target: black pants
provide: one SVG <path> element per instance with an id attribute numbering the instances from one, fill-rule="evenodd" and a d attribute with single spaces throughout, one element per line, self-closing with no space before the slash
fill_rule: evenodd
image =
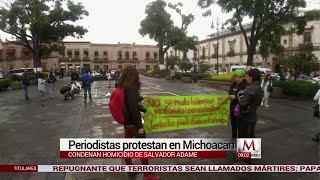
<path id="1" fill-rule="evenodd" d="M 255 130 L 256 122 L 248 122 L 248 121 L 244 119 L 240 119 L 239 122 L 239 138 L 255 138 Z"/>
<path id="2" fill-rule="evenodd" d="M 239 135 L 238 134 L 239 127 L 238 122 L 239 120 L 232 116 L 230 116 L 232 131 L 232 138 L 238 138 Z"/>

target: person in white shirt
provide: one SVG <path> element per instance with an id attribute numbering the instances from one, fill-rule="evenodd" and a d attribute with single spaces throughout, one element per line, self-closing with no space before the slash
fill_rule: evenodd
<path id="1" fill-rule="evenodd" d="M 315 141 L 319 142 L 320 138 L 320 120 L 319 118 L 317 122 L 318 126 L 317 124 L 318 129 L 318 133 L 317 131 L 315 135 L 312 139 L 314 141 Z M 319 106 L 318 108 L 320 108 L 320 88 L 314 97 L 314 101 L 316 101 Z"/>
<path id="2" fill-rule="evenodd" d="M 73 82 L 71 86 L 70 95 L 71 99 L 74 99 L 74 95 L 77 94 L 81 93 L 80 92 L 80 88 L 82 87 L 77 85 L 77 81 L 74 81 L 74 84 Z"/>
<path id="3" fill-rule="evenodd" d="M 111 71 L 107 71 L 107 75 L 106 73 L 109 85 L 109 88 L 111 88 L 111 79 L 112 79 L 111 75 Z"/>
<path id="4" fill-rule="evenodd" d="M 263 97 L 261 105 L 267 107 L 269 107 L 268 102 L 272 87 L 272 81 L 271 76 L 272 75 L 268 74 L 267 75 L 264 80 L 263 80 L 261 84 L 261 88 L 263 89 L 264 93 L 264 97 Z"/>
<path id="5" fill-rule="evenodd" d="M 40 95 L 41 100 L 43 101 L 45 100 L 46 86 L 46 79 L 45 81 L 44 76 L 41 72 L 41 74 L 39 74 L 38 81 L 38 88 Z"/>

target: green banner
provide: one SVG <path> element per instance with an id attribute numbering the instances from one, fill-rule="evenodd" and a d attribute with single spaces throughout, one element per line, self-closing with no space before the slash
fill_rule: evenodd
<path id="1" fill-rule="evenodd" d="M 230 100 L 228 95 L 197 95 L 195 96 L 149 96 L 144 98 L 144 104 L 148 111 L 144 116 L 144 127 L 147 132 L 156 132 L 173 130 L 186 129 L 222 125 L 228 125 L 229 108 Z"/>

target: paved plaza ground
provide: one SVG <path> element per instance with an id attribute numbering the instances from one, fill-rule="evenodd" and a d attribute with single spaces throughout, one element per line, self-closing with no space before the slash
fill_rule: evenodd
<path id="1" fill-rule="evenodd" d="M 61 86 L 69 81 L 68 76 L 56 84 L 55 98 L 41 102 L 37 96 L 37 86 L 30 87 L 31 101 L 24 101 L 23 90 L 17 90 L 0 92 L 0 164 L 66 164 L 81 165 L 86 164 L 95 165 L 106 164 L 119 165 L 123 163 L 120 159 L 59 159 L 59 138 L 123 138 L 123 128 L 113 120 L 107 106 L 109 98 L 108 94 L 112 92 L 113 88 L 109 89 L 107 81 L 100 81 L 94 82 L 92 90 L 94 98 L 92 102 L 84 103 L 82 94 L 71 101 L 64 101 L 58 90 Z M 255 164 L 319 164 L 319 144 L 311 141 L 316 125 L 316 120 L 312 118 L 312 107 L 315 103 L 310 100 L 270 99 L 270 108 L 259 108 L 259 119 L 257 123 L 257 137 L 262 137 L 262 160 L 255 160 Z M 319 173 L 296 173 L 292 174 L 284 173 L 159 173 L 162 179 L 175 180 L 181 179 L 186 180 L 220 180 L 224 179 L 239 180 L 314 180 L 320 179 Z M 205 94 L 219 94 L 227 92 L 221 90 L 203 87 L 193 84 L 182 83 L 178 81 L 174 83 L 161 79 L 150 78 L 141 76 L 143 86 L 141 91 L 145 95 L 182 95 Z M 71 179 L 78 180 L 116 180 L 129 179 L 125 173 L 1 173 L 0 179 L 55 180 Z M 220 126 L 203 128 L 155 133 L 147 133 L 148 137 L 167 138 L 171 137 L 178 138 L 208 138 L 231 137 L 231 126 Z M 197 165 L 226 164 L 237 164 L 241 163 L 230 154 L 227 159 L 150 159 L 151 164 L 164 165 L 184 165 L 193 164 Z M 136 179 L 142 179 L 142 175 L 138 175 Z M 141 163 L 136 159 L 135 163 Z"/>

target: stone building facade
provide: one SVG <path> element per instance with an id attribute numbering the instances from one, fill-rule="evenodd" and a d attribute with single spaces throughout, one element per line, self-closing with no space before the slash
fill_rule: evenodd
<path id="1" fill-rule="evenodd" d="M 0 50 L 0 70 L 1 70 L 5 73 L 7 73 L 12 69 L 29 68 L 33 68 L 32 54 L 30 53 L 28 49 L 20 45 L 4 42 L 6 43 L 1 43 Z M 47 71 L 51 69 L 55 69 L 59 68 L 59 62 L 58 55 L 54 53 L 49 56 L 43 57 L 41 61 L 42 67 L 43 69 Z"/>
<path id="2" fill-rule="evenodd" d="M 207 63 L 211 66 L 212 70 L 216 69 L 217 61 L 218 57 L 218 67 L 219 71 L 229 72 L 231 65 L 245 65 L 247 60 L 247 50 L 245 42 L 244 37 L 239 29 L 232 32 L 227 30 L 221 31 L 210 36 L 210 38 L 200 41 L 198 45 L 198 53 L 199 63 L 202 62 Z M 285 53 L 292 53 L 298 51 L 303 47 L 307 45 L 312 47 L 312 51 L 315 55 L 320 61 L 320 20 L 316 20 L 307 22 L 306 31 L 301 35 L 294 34 L 286 36 L 281 37 L 281 43 L 285 49 Z M 268 58 L 264 59 L 258 54 L 254 54 L 254 66 L 257 67 L 270 68 L 274 72 L 280 72 L 281 66 L 278 61 L 278 57 L 271 53 Z M 250 36 L 249 31 L 252 24 L 248 24 L 243 27 L 248 31 L 248 36 Z M 293 26 L 293 24 L 288 24 L 284 25 L 285 28 L 289 28 Z"/>
<path id="3" fill-rule="evenodd" d="M 49 56 L 42 58 L 42 68 L 46 71 L 53 69 L 58 69 L 62 68 L 67 74 L 72 69 L 91 68 L 89 69 L 97 71 L 104 70 L 102 71 L 119 69 L 128 65 L 133 65 L 139 70 L 152 69 L 158 66 L 158 50 L 157 46 L 151 45 L 125 44 L 117 43 L 119 44 L 99 44 L 88 42 L 65 42 L 65 55 L 60 55 L 54 52 Z M 0 52 L 0 69 L 6 73 L 12 69 L 27 68 L 33 68 L 32 55 L 28 50 L 28 49 L 22 46 L 10 43 L 1 43 Z"/>
<path id="4" fill-rule="evenodd" d="M 120 69 L 128 65 L 133 65 L 139 70 L 154 69 L 158 64 L 158 50 L 157 46 L 151 45 L 139 45 L 134 43 L 132 44 L 99 44 L 87 42 L 65 42 L 65 55 L 59 57 L 59 63 L 60 67 L 66 70 L 67 72 L 73 69 L 85 67 L 90 67 L 91 70 L 99 71 L 112 70 Z"/>

